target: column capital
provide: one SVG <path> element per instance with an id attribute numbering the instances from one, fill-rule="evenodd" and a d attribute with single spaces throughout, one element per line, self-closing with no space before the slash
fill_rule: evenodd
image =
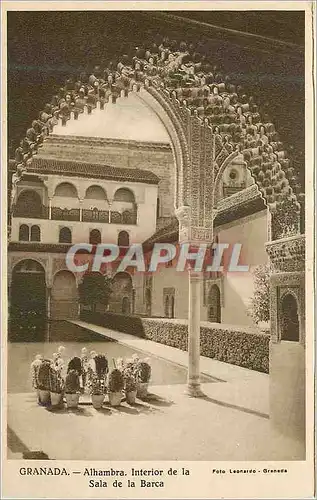
<path id="1" fill-rule="evenodd" d="M 194 266 L 195 268 L 195 264 L 189 263 L 188 262 L 187 268 L 188 274 L 191 281 L 202 281 L 204 272 L 200 271 L 195 271 Z"/>
<path id="2" fill-rule="evenodd" d="M 55 189 L 54 183 L 52 179 L 45 175 L 41 176 L 40 177 L 47 190 L 47 195 L 50 200 L 53 198 Z"/>
<path id="3" fill-rule="evenodd" d="M 181 206 L 175 210 L 175 214 L 179 222 L 179 241 L 182 242 L 188 242 L 190 237 L 190 232 L 191 212 L 191 208 L 188 206 Z"/>
<path id="4" fill-rule="evenodd" d="M 213 227 L 195 226 L 196 227 L 191 226 L 189 234 L 190 234 L 190 244 L 198 246 L 203 243 L 210 244 L 214 243 L 213 242 Z"/>
<path id="5" fill-rule="evenodd" d="M 198 246 L 203 243 L 211 244 L 213 241 L 213 224 L 206 226 L 202 225 L 196 226 L 192 225 L 191 214 L 191 206 L 181 206 L 175 210 L 175 214 L 179 222 L 179 243 L 188 243 L 194 246 Z"/>

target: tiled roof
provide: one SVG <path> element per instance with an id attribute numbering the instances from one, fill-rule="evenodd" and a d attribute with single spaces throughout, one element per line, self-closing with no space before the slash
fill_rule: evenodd
<path id="1" fill-rule="evenodd" d="M 152 246 L 156 242 L 173 242 L 177 239 L 178 241 L 178 230 L 179 226 L 177 218 L 175 217 L 172 222 L 156 231 L 153 235 L 144 242 L 143 245 L 146 250 Z"/>
<path id="2" fill-rule="evenodd" d="M 28 170 L 30 172 L 39 172 L 47 174 L 62 174 L 70 176 L 78 176 L 107 179 L 112 180 L 122 180 L 134 182 L 138 182 L 152 184 L 156 184 L 159 182 L 159 178 L 153 173 L 149 171 L 135 168 L 118 168 L 112 166 L 88 163 L 63 160 L 34 158 Z"/>

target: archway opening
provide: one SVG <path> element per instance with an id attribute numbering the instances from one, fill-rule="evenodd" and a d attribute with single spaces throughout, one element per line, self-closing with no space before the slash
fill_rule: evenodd
<path id="1" fill-rule="evenodd" d="M 85 194 L 85 199 L 90 200 L 108 201 L 107 200 L 107 196 L 105 190 L 101 186 L 95 185 L 91 185 L 93 186 L 88 187 Z"/>
<path id="2" fill-rule="evenodd" d="M 131 309 L 130 298 L 128 297 L 123 297 L 122 302 L 122 314 L 126 314 L 127 315 L 131 313 Z"/>
<path id="3" fill-rule="evenodd" d="M 216 285 L 212 285 L 209 291 L 208 298 L 208 321 L 215 323 L 221 323 L 221 310 L 220 291 L 218 286 Z"/>
<path id="4" fill-rule="evenodd" d="M 90 231 L 89 238 L 89 243 L 93 245 L 97 245 L 101 243 L 101 233 L 98 229 L 94 229 Z"/>
<path id="5" fill-rule="evenodd" d="M 60 229 L 59 236 L 59 242 L 62 243 L 71 243 L 72 241 L 72 234 L 70 229 L 66 227 L 64 227 Z"/>
<path id="6" fill-rule="evenodd" d="M 133 293 L 132 278 L 127 272 L 120 272 L 115 275 L 113 279 L 112 294 L 110 299 L 109 308 L 111 311 L 125 314 L 129 314 L 131 311 L 131 306 L 133 297 Z"/>
<path id="7" fill-rule="evenodd" d="M 16 205 L 14 212 L 15 216 L 21 217 L 36 218 L 41 218 L 43 210 L 42 209 L 42 201 L 40 195 L 36 191 L 27 189 L 23 191 L 19 196 Z"/>
<path id="8" fill-rule="evenodd" d="M 169 318 L 169 297 L 168 294 L 165 298 L 164 307 L 164 313 L 165 317 Z"/>
<path id="9" fill-rule="evenodd" d="M 28 259 L 20 262 L 13 269 L 10 306 L 10 339 L 21 341 L 36 341 L 41 339 L 45 329 L 46 313 L 46 294 L 45 271 L 41 264 L 34 260 Z"/>
<path id="10" fill-rule="evenodd" d="M 41 231 L 39 226 L 35 225 L 31 227 L 31 241 L 36 242 L 40 242 L 41 240 Z"/>
<path id="11" fill-rule="evenodd" d="M 147 316 L 151 316 L 152 302 L 152 295 L 150 287 L 145 290 L 145 306 L 146 314 Z"/>
<path id="12" fill-rule="evenodd" d="M 288 293 L 282 298 L 281 309 L 281 340 L 294 341 L 299 341 L 299 326 L 298 311 L 297 302 L 295 298 L 292 294 Z"/>
<path id="13" fill-rule="evenodd" d="M 22 224 L 19 228 L 19 241 L 29 241 L 30 234 L 30 230 L 28 225 L 24 224 Z"/>
<path id="14" fill-rule="evenodd" d="M 173 318 L 175 317 L 174 306 L 175 308 L 175 300 L 174 296 L 171 296 L 170 299 L 170 316 L 168 317 Z"/>
<path id="15" fill-rule="evenodd" d="M 72 184 L 68 182 L 63 182 L 58 185 L 55 190 L 54 196 L 59 197 L 72 198 L 76 198 L 79 196 L 78 195 L 76 187 Z"/>
<path id="16" fill-rule="evenodd" d="M 129 237 L 129 233 L 126 231 L 120 231 L 118 235 L 118 246 L 121 247 L 129 247 L 130 241 Z"/>
<path id="17" fill-rule="evenodd" d="M 67 270 L 57 272 L 54 277 L 51 295 L 51 319 L 55 320 L 76 319 L 78 316 L 78 297 L 76 281 L 74 274 Z"/>

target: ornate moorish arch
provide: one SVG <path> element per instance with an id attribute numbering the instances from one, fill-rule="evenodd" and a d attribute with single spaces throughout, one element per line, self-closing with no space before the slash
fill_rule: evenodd
<path id="1" fill-rule="evenodd" d="M 303 232 L 304 208 L 304 195 L 296 165 L 288 155 L 265 108 L 260 109 L 252 96 L 247 96 L 243 89 L 213 66 L 209 53 L 202 53 L 192 44 L 170 42 L 166 37 L 162 43 L 136 49 L 132 55 L 121 55 L 116 63 L 103 68 L 97 66 L 89 76 L 82 75 L 76 80 L 69 79 L 34 121 L 15 152 L 16 171 L 12 177 L 12 200 L 16 184 L 30 165 L 33 157 L 57 123 L 67 126 L 67 122 L 72 119 L 76 120 L 81 113 L 92 114 L 95 108 L 104 109 L 107 104 L 135 92 L 154 110 L 164 123 L 170 135 L 176 168 L 175 212 L 179 222 L 180 241 L 213 242 L 214 196 L 215 180 L 227 163 L 238 153 L 243 155 L 244 161 L 271 213 L 272 225 L 272 241 L 267 244 L 271 265 L 275 272 L 271 277 L 271 351 L 280 338 L 278 316 L 281 289 L 292 284 L 303 299 L 304 289 L 305 244 Z M 190 271 L 188 393 L 194 396 L 201 396 L 199 383 L 200 287 L 200 278 Z M 301 324 L 304 328 L 304 305 L 301 309 Z M 304 331 L 301 331 L 301 341 L 304 342 Z"/>
<path id="2" fill-rule="evenodd" d="M 237 152 L 242 153 L 247 166 L 273 216 L 273 225 L 276 219 L 278 228 L 273 234 L 276 239 L 284 236 L 282 228 L 291 224 L 292 228 L 287 234 L 300 234 L 299 213 L 303 210 L 304 196 L 298 174 L 286 153 L 273 124 L 265 112 L 260 111 L 252 96 L 248 97 L 240 87 L 231 82 L 229 78 L 214 70 L 209 55 L 196 52 L 192 44 L 181 42 L 178 47 L 164 38 L 162 45 L 136 49 L 133 56 L 121 55 L 116 65 L 105 68 L 95 67 L 91 75 L 77 80 L 67 80 L 64 86 L 33 122 L 15 153 L 17 171 L 13 183 L 17 180 L 30 163 L 45 139 L 59 121 L 65 126 L 70 119 L 77 119 L 80 113 L 92 114 L 95 107 L 103 109 L 109 101 L 113 103 L 132 92 L 137 92 L 149 104 L 165 123 L 171 138 L 176 167 L 175 209 L 180 222 L 180 234 L 185 240 L 212 240 L 214 179 L 224 162 Z"/>
<path id="3" fill-rule="evenodd" d="M 12 177 L 11 198 L 13 202 L 18 181 L 31 164 L 33 157 L 57 123 L 67 126 L 68 120 L 76 120 L 81 113 L 92 114 L 97 107 L 103 110 L 107 104 L 135 92 L 154 110 L 163 122 L 170 136 L 175 163 L 175 206 L 178 219 L 180 241 L 211 242 L 213 238 L 214 198 L 215 182 L 236 154 L 241 155 L 271 213 L 271 240 L 266 246 L 271 266 L 270 286 L 271 330 L 270 355 L 270 379 L 272 383 L 270 416 L 273 421 L 288 425 L 289 415 L 283 409 L 291 407 L 303 427 L 304 390 L 286 386 L 296 363 L 304 381 L 305 367 L 305 249 L 304 222 L 304 195 L 296 165 L 288 155 L 265 108 L 260 110 L 252 96 L 247 96 L 242 89 L 214 67 L 209 53 L 200 53 L 194 45 L 182 42 L 178 45 L 165 38 L 161 44 L 138 48 L 131 56 L 121 55 L 116 63 L 105 68 L 95 67 L 90 76 L 81 75 L 76 81 L 68 79 L 58 93 L 33 122 L 15 153 L 16 170 Z M 283 292 L 291 286 L 299 300 L 299 318 L 300 342 L 296 342 L 294 358 L 283 364 L 289 366 L 289 374 L 276 365 L 275 355 L 281 355 L 281 326 L 278 320 Z M 200 278 L 190 271 L 189 288 L 189 332 L 188 393 L 193 396 L 201 396 L 199 381 Z M 281 417 L 276 410 L 278 400 L 283 410 Z M 274 390 L 280 386 L 280 392 Z"/>

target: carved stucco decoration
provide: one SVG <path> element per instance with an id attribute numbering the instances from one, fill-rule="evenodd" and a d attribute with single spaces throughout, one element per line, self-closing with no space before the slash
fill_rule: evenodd
<path id="1" fill-rule="evenodd" d="M 173 144 L 176 160 L 176 208 L 190 206 L 190 224 L 195 227 L 210 227 L 212 220 L 213 178 L 227 158 L 236 152 L 242 153 L 245 161 L 263 197 L 270 208 L 279 212 L 279 224 L 291 225 L 291 232 L 298 234 L 299 230 L 284 209 L 279 210 L 284 203 L 290 203 L 289 212 L 298 214 L 303 206 L 304 196 L 294 167 L 286 154 L 273 125 L 266 116 L 261 114 L 252 96 L 248 98 L 227 76 L 212 74 L 209 54 L 201 54 L 197 51 L 193 60 L 193 53 L 185 41 L 172 48 L 166 38 L 161 45 L 146 49 L 137 48 L 133 57 L 121 56 L 116 67 L 103 69 L 97 66 L 87 81 L 75 85 L 74 81 L 68 80 L 59 96 L 55 96 L 40 114 L 39 120 L 35 120 L 16 152 L 16 175 L 21 176 L 30 163 L 45 139 L 59 119 L 66 126 L 68 119 L 77 119 L 80 113 L 91 114 L 96 106 L 103 110 L 110 99 L 114 104 L 117 99 L 144 88 L 162 106 L 176 133 L 176 138 Z M 280 237 L 278 230 L 275 237 Z M 204 191 L 205 183 L 208 190 Z"/>
<path id="2" fill-rule="evenodd" d="M 288 293 L 290 293 L 295 296 L 298 306 L 298 312 L 300 331 L 300 343 L 304 345 L 305 343 L 305 273 L 298 271 L 296 272 L 276 272 L 270 275 L 270 311 L 271 333 L 271 339 L 274 343 L 282 341 L 281 340 L 280 310 L 283 296 Z"/>
<path id="3" fill-rule="evenodd" d="M 271 242 L 266 244 L 266 249 L 269 256 L 273 271 L 280 272 L 305 271 L 305 235 L 297 235 L 295 236 Z"/>
<path id="4" fill-rule="evenodd" d="M 175 210 L 175 214 L 179 222 L 179 240 L 183 242 L 189 241 L 190 239 L 191 217 L 191 208 L 188 206 L 183 206 Z"/>

